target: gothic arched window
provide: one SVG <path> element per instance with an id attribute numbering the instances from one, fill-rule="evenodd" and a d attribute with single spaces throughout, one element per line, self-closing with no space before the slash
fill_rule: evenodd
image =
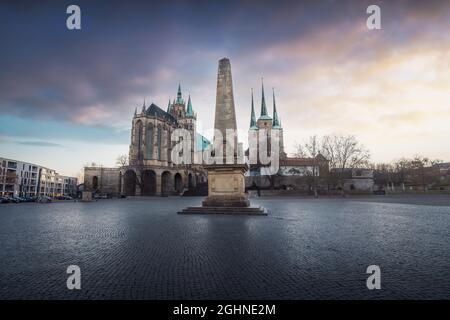
<path id="1" fill-rule="evenodd" d="M 150 123 L 150 125 L 148 125 L 146 135 L 146 158 L 149 159 L 153 159 L 153 135 L 154 135 L 153 131 L 153 127 Z"/>
<path id="2" fill-rule="evenodd" d="M 161 160 L 161 154 L 162 134 L 162 130 L 160 126 L 158 126 L 157 131 L 157 159 L 160 160 Z"/>
<path id="3" fill-rule="evenodd" d="M 143 126 L 141 121 L 138 121 L 136 124 L 135 138 L 136 140 L 137 153 L 138 159 L 142 159 L 142 137 L 143 131 L 142 133 Z"/>

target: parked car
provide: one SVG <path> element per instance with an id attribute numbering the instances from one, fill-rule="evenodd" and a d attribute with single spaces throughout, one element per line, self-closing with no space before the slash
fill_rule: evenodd
<path id="1" fill-rule="evenodd" d="M 73 198 L 69 196 L 58 196 L 56 197 L 55 198 L 55 199 L 60 200 L 73 200 Z"/>
<path id="2" fill-rule="evenodd" d="M 22 199 L 18 197 L 13 197 L 15 196 L 11 197 L 10 196 L 6 197 L 6 198 L 9 203 L 17 203 L 21 202 Z"/>
<path id="3" fill-rule="evenodd" d="M 385 195 L 386 194 L 385 190 L 375 190 L 373 193 L 376 195 Z"/>
<path id="4" fill-rule="evenodd" d="M 17 203 L 21 202 L 25 202 L 25 198 L 23 197 L 16 196 L 18 197 L 13 197 L 13 200 L 14 198 L 17 202 Z"/>
<path id="5" fill-rule="evenodd" d="M 0 197 L 0 203 L 8 203 L 9 202 L 7 198 L 3 197 Z"/>
<path id="6" fill-rule="evenodd" d="M 35 202 L 37 198 L 33 196 L 27 196 L 29 197 L 25 197 L 23 198 L 24 202 Z"/>
<path id="7" fill-rule="evenodd" d="M 42 203 L 48 203 L 52 202 L 52 198 L 47 196 L 41 196 L 37 198 L 37 202 Z"/>

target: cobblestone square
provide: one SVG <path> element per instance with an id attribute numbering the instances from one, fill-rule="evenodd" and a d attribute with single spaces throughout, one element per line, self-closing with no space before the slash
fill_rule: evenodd
<path id="1" fill-rule="evenodd" d="M 390 198 L 315 199 L 309 198 L 270 198 L 252 199 L 253 205 L 262 205 L 269 210 L 269 216 L 181 215 L 175 213 L 185 207 L 200 205 L 202 198 L 154 197 L 102 200 L 90 203 L 74 202 L 62 202 L 47 204 L 24 203 L 0 205 L 0 299 L 329 299 L 450 299 L 450 202 L 447 197 L 398 199 Z M 381 269 L 381 290 L 368 290 L 366 286 L 366 267 L 377 264 Z M 78 265 L 81 269 L 81 290 L 68 290 L 66 286 L 68 265 Z"/>

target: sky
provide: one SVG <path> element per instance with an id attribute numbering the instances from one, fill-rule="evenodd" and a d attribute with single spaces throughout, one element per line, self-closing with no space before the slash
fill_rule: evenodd
<path id="1" fill-rule="evenodd" d="M 450 162 L 450 1 L 444 1 L 109 1 L 20 1 L 1 1 L 0 11 L 0 156 L 34 163 L 55 169 L 61 174 L 77 176 L 84 164 L 93 162 L 114 167 L 118 154 L 128 154 L 131 123 L 135 108 L 141 109 L 144 100 L 166 109 L 169 98 L 174 99 L 179 82 L 185 98 L 190 94 L 200 130 L 212 129 L 214 121 L 215 95 L 218 60 L 226 56 L 231 60 L 238 127 L 245 133 L 249 125 L 252 87 L 255 95 L 256 117 L 260 112 L 262 76 L 270 115 L 272 112 L 272 87 L 276 94 L 277 109 L 284 131 L 285 146 L 289 154 L 294 151 L 295 143 L 307 140 L 310 135 L 352 134 L 370 150 L 372 162 L 387 162 L 417 154 Z M 381 30 L 368 30 L 366 7 L 375 3 L 381 7 Z M 66 8 L 75 3 L 81 8 L 81 30 L 68 30 Z"/>

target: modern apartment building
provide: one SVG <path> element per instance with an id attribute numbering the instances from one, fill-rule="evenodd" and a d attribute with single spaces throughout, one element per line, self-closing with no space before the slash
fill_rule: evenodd
<path id="1" fill-rule="evenodd" d="M 19 196 L 31 196 L 44 195 L 49 196 L 72 195 L 76 193 L 77 189 L 77 180 L 76 178 L 59 175 L 55 170 L 49 169 L 38 165 L 12 159 L 0 158 L 0 195 Z"/>
<path id="2" fill-rule="evenodd" d="M 55 170 L 50 169 L 42 167 L 40 171 L 40 176 L 38 188 L 39 195 L 55 196 L 64 195 L 71 195 L 76 194 L 77 188 L 77 178 L 59 175 Z"/>

